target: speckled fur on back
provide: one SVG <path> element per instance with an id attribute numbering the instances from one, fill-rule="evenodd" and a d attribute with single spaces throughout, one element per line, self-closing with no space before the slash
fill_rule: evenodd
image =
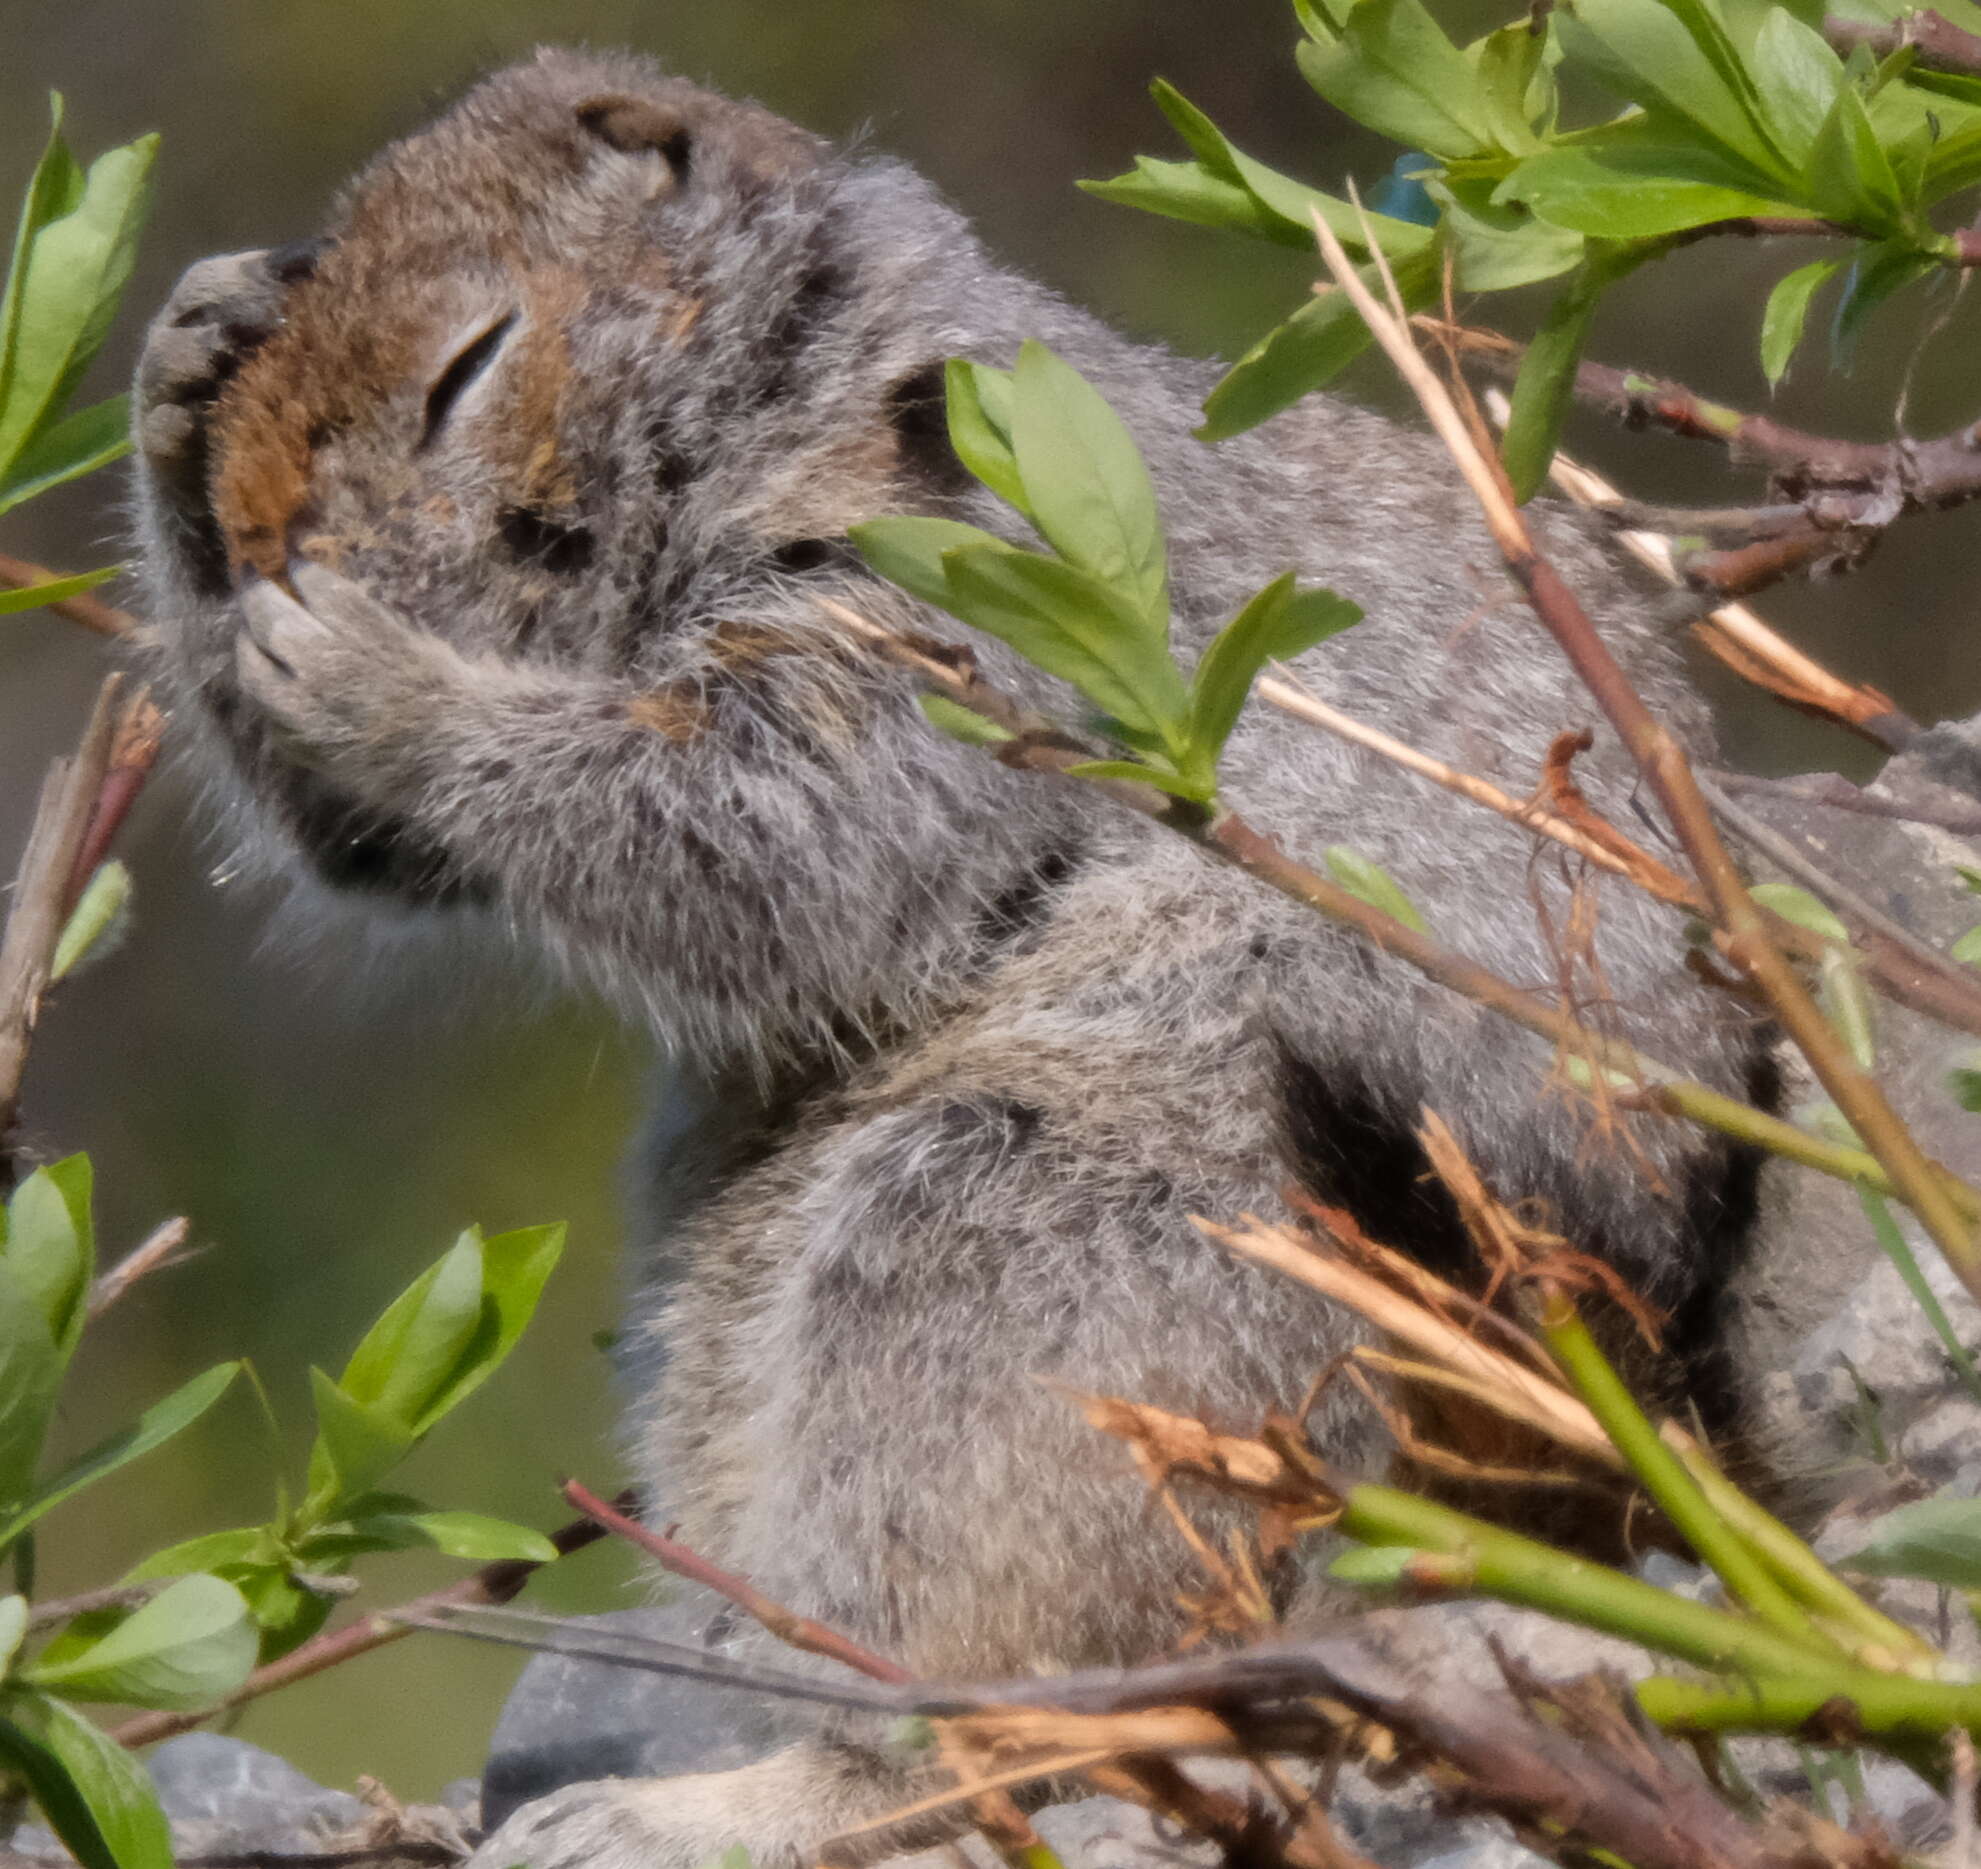
<path id="1" fill-rule="evenodd" d="M 1149 1400 L 1241 1429 L 1294 1402 L 1354 1328 L 1314 1296 L 1220 1257 L 1187 1218 L 1279 1212 L 1290 1175 L 1357 1209 L 1374 1234 L 1451 1265 L 1459 1249 L 1410 1137 L 1423 1103 L 1440 1110 L 1507 1197 L 1535 1201 L 1697 1332 L 1737 1254 L 1751 1170 L 1714 1139 L 1632 1118 L 1627 1149 L 1553 1086 L 1544 1049 L 1077 786 L 1021 776 L 927 729 L 906 680 L 849 649 L 814 598 L 950 639 L 963 632 L 868 576 L 843 543 L 848 523 L 891 509 L 955 514 L 1016 537 L 1014 518 L 960 472 L 941 434 L 940 363 L 953 354 L 1008 365 L 1023 338 L 1041 337 L 1107 393 L 1149 455 L 1169 532 L 1180 637 L 1192 649 L 1254 589 L 1289 566 L 1363 603 L 1368 621 L 1302 660 L 1300 675 L 1363 720 L 1522 792 L 1554 735 L 1594 710 L 1509 590 L 1466 496 L 1431 440 L 1325 397 L 1216 450 L 1190 438 L 1212 370 L 1124 339 L 986 256 L 964 221 L 915 175 L 623 60 L 552 53 L 495 77 L 356 179 L 320 245 L 196 268 L 157 326 L 140 381 L 148 582 L 180 725 L 262 864 L 392 908 L 479 919 L 554 961 L 660 1035 L 678 1069 L 651 1166 L 649 1291 L 633 1323 L 634 1449 L 657 1518 L 776 1596 L 923 1670 L 975 1674 L 1150 1657 L 1176 1637 L 1192 1565 L 1114 1446 L 1088 1432 L 1049 1383 Z M 1451 806 L 1374 758 L 1253 708 L 1228 762 L 1230 796 L 1303 858 L 1346 843 L 1390 869 L 1443 935 L 1517 981 L 1552 991 L 1563 967 L 1535 912 L 1570 916 L 1559 866 L 1501 821 Z M 489 1862 L 699 1864 L 735 1840 L 771 1869 L 902 1794 L 893 1769 L 852 1744 L 808 1744 L 735 1776 L 589 1788 L 528 1809 L 486 1847 Z M 1699 1078 L 1741 1092 L 1757 1067 L 1758 1036 L 1685 973 L 1677 925 L 1629 891 L 1597 881 L 1600 1014 Z M 1698 741 L 1701 710 L 1612 560 L 1560 513 L 1540 528 L 1656 708 Z M 1612 740 L 1577 768 L 1599 807 L 1656 842 Z M 1369 1421 L 1334 1399 L 1315 1425 L 1329 1458 L 1373 1469 L 1386 1449 Z M 1061 710 L 1068 694 L 977 641 L 996 677 Z"/>

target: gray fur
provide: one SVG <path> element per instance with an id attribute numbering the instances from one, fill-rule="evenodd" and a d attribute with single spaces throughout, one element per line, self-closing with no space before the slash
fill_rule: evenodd
<path id="1" fill-rule="evenodd" d="M 955 1676 L 1144 1659 L 1174 1640 L 1192 1565 L 1114 1446 L 1090 1433 L 1049 1383 L 1143 1399 L 1242 1429 L 1293 1403 L 1354 1328 L 1317 1298 L 1220 1257 L 1187 1218 L 1280 1212 L 1287 1178 L 1374 1199 L 1397 1244 L 1442 1251 L 1411 1187 L 1407 1137 L 1424 1102 L 1441 1110 L 1507 1197 L 1535 1199 L 1668 1307 L 1709 1308 L 1745 1214 L 1747 1165 L 1714 1140 L 1645 1118 L 1607 1139 L 1550 1079 L 1546 1050 L 1078 786 L 1020 776 L 926 728 L 906 681 L 847 648 L 812 600 L 827 593 L 889 623 L 960 636 L 832 547 L 849 523 L 886 510 L 946 511 L 1018 537 L 1017 523 L 901 414 L 903 389 L 952 353 L 1008 365 L 1022 338 L 1042 337 L 1114 401 L 1151 459 L 1171 540 L 1179 633 L 1189 651 L 1256 588 L 1289 566 L 1365 604 L 1369 621 L 1302 660 L 1300 674 L 1341 706 L 1417 746 L 1524 790 L 1556 732 L 1592 723 L 1593 708 L 1506 585 L 1471 503 L 1432 440 L 1325 397 L 1214 451 L 1190 438 L 1210 369 L 1128 341 L 985 256 L 965 222 L 905 167 L 853 156 L 631 61 L 549 53 L 490 81 L 356 180 L 316 271 L 279 298 L 196 273 L 156 330 L 141 379 L 146 574 L 178 717 L 266 871 L 332 874 L 394 912 L 480 917 L 652 1028 L 702 1093 L 656 1165 L 651 1288 L 636 1317 L 634 1452 L 657 1518 L 776 1596 L 921 1669 Z M 1446 937 L 1522 983 L 1553 990 L 1561 969 L 1534 906 L 1567 923 L 1565 882 L 1510 826 L 1443 808 L 1392 768 L 1255 707 L 1230 752 L 1231 798 L 1304 859 L 1345 842 L 1388 867 Z M 487 1863 L 696 1865 L 735 1840 L 765 1869 L 808 1860 L 823 1836 L 904 1796 L 897 1768 L 817 1741 L 736 1777 L 596 1788 L 520 1813 L 484 1851 Z M 1761 1056 L 1758 1034 L 1687 975 L 1674 919 L 1599 882 L 1601 1016 L 1696 1077 L 1742 1093 Z M 1540 529 L 1656 708 L 1699 745 L 1702 711 L 1615 563 L 1558 511 Z M 1577 770 L 1599 807 L 1656 844 L 1621 751 L 1607 734 Z M 1330 1458 L 1374 1469 L 1384 1440 L 1337 1395 L 1315 1425 Z M 443 421 L 429 419 L 452 358 L 515 313 Z M 987 642 L 971 644 L 997 679 L 1064 713 L 1073 700 Z M 636 106 L 589 130 L 579 108 L 608 95 Z M 296 599 L 248 572 L 289 563 Z"/>

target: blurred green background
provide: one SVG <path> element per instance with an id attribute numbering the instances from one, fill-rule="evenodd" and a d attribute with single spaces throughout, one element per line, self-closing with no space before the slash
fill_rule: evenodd
<path id="1" fill-rule="evenodd" d="M 298 954 L 263 940 L 264 902 L 216 884 L 196 802 L 168 771 L 149 791 L 123 848 L 138 877 L 138 924 L 128 946 L 51 1004 L 26 1085 L 30 1145 L 43 1156 L 85 1147 L 96 1157 L 106 1256 L 173 1212 L 192 1216 L 200 1259 L 141 1288 L 89 1340 L 62 1433 L 79 1446 L 209 1361 L 253 1355 L 293 1432 L 304 1426 L 307 1363 L 337 1364 L 364 1322 L 469 1219 L 494 1228 L 565 1217 L 573 1242 L 536 1327 L 509 1369 L 425 1450 L 407 1480 L 438 1503 L 558 1523 L 557 1475 L 614 1482 L 612 1382 L 593 1341 L 617 1309 L 617 1162 L 641 1098 L 642 1047 L 583 1006 L 548 1002 L 518 980 L 484 975 L 448 995 L 335 941 Z M 1116 173 L 1139 149 L 1173 153 L 1144 87 L 1169 76 L 1253 152 L 1324 185 L 1377 180 L 1392 158 L 1318 104 L 1294 73 L 1284 0 L 766 0 L 282 0 L 11 0 L 0 35 L 0 188 L 22 184 L 45 132 L 48 89 L 67 94 L 71 139 L 83 155 L 151 128 L 164 132 L 157 209 L 99 394 L 127 372 L 145 316 L 192 258 L 310 232 L 336 182 L 382 140 L 416 123 L 477 73 L 547 40 L 629 45 L 831 133 L 862 132 L 933 174 L 1008 257 L 1137 333 L 1205 354 L 1235 355 L 1298 299 L 1311 270 L 1300 257 L 1109 208 L 1074 192 L 1075 177 Z M 473 1769 L 513 1662 L 495 1651 L 422 1637 L 252 1709 L 238 1727 L 333 1784 L 370 1771 L 411 1797 Z M 1763 607 L 1813 649 L 1928 719 L 1981 707 L 1968 584 L 1981 515 L 1970 511 L 1903 528 L 1866 572 L 1846 584 L 1781 594 Z M 180 1443 L 48 1525 L 41 1558 L 50 1591 L 98 1584 L 165 1540 L 265 1515 L 269 1470 L 263 1430 L 239 1395 Z M 1753 328 L 1766 285 L 1803 255 L 1727 241 L 1696 247 L 1632 286 L 1606 315 L 1592 352 L 1759 404 Z M 1919 340 L 1949 306 L 1910 301 L 1875 324 L 1847 380 L 1824 383 L 1813 346 L 1781 412 L 1857 435 L 1888 436 L 1903 396 L 1909 428 L 1929 434 L 1976 413 L 1981 355 L 1961 306 L 1931 344 Z M 107 658 L 103 644 L 42 612 L 0 621 L 0 864 L 10 871 L 40 770 L 72 737 Z M 115 472 L 9 516 L 0 549 L 75 570 L 122 552 L 122 481 Z M 1644 496 L 1710 501 L 1752 488 L 1707 452 L 1581 420 L 1573 441 Z M 1862 748 L 1710 676 L 1737 763 L 1770 770 L 1867 765 Z M 617 1553 L 591 1552 L 540 1593 L 562 1607 L 611 1607 L 637 1586 Z M 458 1573 L 458 1565 L 401 1558 L 372 1564 L 368 1600 L 382 1604 Z M 1352 392 L 1384 401 L 1389 387 L 1367 368 Z M 1468 6 L 1466 28 L 1499 17 Z"/>

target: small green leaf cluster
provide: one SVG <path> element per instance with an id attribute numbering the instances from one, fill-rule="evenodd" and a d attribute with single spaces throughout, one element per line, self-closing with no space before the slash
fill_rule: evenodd
<path id="1" fill-rule="evenodd" d="M 1173 657 L 1165 541 L 1150 474 L 1130 434 L 1097 390 L 1042 344 L 1027 342 L 1011 373 L 957 359 L 947 367 L 947 405 L 951 442 L 971 473 L 1025 517 L 1051 551 L 1027 551 L 975 526 L 934 516 L 880 518 L 851 528 L 851 538 L 877 573 L 1010 646 L 1042 669 L 1068 682 L 1100 711 L 1104 730 L 1134 757 L 1088 762 L 1074 769 L 1080 776 L 1133 780 L 1205 806 L 1216 797 L 1218 760 L 1257 675 L 1269 660 L 1291 658 L 1357 621 L 1360 609 L 1329 591 L 1299 589 L 1290 572 L 1264 588 L 1216 635 L 1187 678 Z M 937 700 L 928 709 L 936 724 L 967 739 L 997 739 L 1000 732 L 962 708 Z"/>
<path id="2" fill-rule="evenodd" d="M 33 496 L 112 462 L 128 450 L 129 398 L 120 394 L 71 413 L 69 403 L 105 338 L 133 264 L 137 238 L 146 214 L 157 138 L 151 135 L 101 155 L 85 172 L 61 137 L 61 99 L 53 99 L 54 128 L 28 188 L 0 301 L 0 515 Z M 115 574 L 111 567 L 0 594 L 0 615 L 77 595 Z"/>
<path id="3" fill-rule="evenodd" d="M 1904 287 L 1961 263 L 1959 246 L 1934 226 L 1929 210 L 1981 180 L 1981 79 L 1920 69 L 1909 47 L 1877 60 L 1863 47 L 1844 59 L 1825 41 L 1819 0 L 1565 0 L 1459 46 L 1419 0 L 1294 0 L 1305 37 L 1296 54 L 1304 76 L 1329 104 L 1416 154 L 1412 173 L 1435 210 L 1435 225 L 1369 215 L 1249 159 L 1166 84 L 1155 98 L 1192 153 L 1187 163 L 1142 158 L 1130 174 L 1085 186 L 1107 199 L 1288 244 L 1307 244 L 1316 213 L 1365 261 L 1373 241 L 1412 310 L 1434 302 L 1448 258 L 1461 291 L 1490 292 L 1566 277 L 1521 370 L 1505 447 L 1509 475 L 1523 499 L 1542 482 L 1593 316 L 1605 291 L 1637 266 L 1715 223 L 1761 219 L 1819 224 L 1854 237 L 1850 253 L 1793 270 L 1775 288 L 1762 319 L 1759 356 L 1771 381 L 1788 369 L 1818 291 L 1835 276 L 1846 279 L 1834 326 L 1842 349 L 1874 309 Z M 1207 400 L 1205 438 L 1220 439 L 1261 421 L 1329 381 L 1369 340 L 1344 295 L 1326 292 L 1301 307 L 1243 358 Z M 1625 106 L 1606 123 L 1564 129 L 1558 117 L 1559 82 L 1585 76 Z M 1859 0 L 1850 17 L 1890 21 L 1906 10 L 1900 0 Z M 1981 26 L 1981 7 L 1955 0 L 1939 10 L 1971 30 Z"/>
<path id="4" fill-rule="evenodd" d="M 539 1227 L 484 1240 L 472 1230 L 392 1304 L 359 1345 L 337 1381 L 314 1370 L 318 1430 L 300 1503 L 281 1495 L 271 1523 L 199 1537 L 153 1555 L 124 1576 L 138 1605 L 79 1614 L 29 1658 L 34 1527 L 44 1515 L 154 1450 L 203 1417 L 247 1370 L 235 1361 L 213 1367 L 142 1412 L 137 1419 L 53 1472 L 43 1472 L 42 1450 L 87 1321 L 96 1272 L 90 1162 L 80 1154 L 33 1172 L 0 1212 L 0 1556 L 12 1556 L 18 1593 L 0 1598 L 0 1776 L 23 1787 L 86 1869 L 170 1869 L 170 1840 L 143 1768 L 69 1702 L 194 1711 L 224 1700 L 258 1664 L 290 1650 L 321 1626 L 334 1600 L 326 1585 L 365 1553 L 422 1546 L 473 1560 L 553 1558 L 551 1543 L 535 1530 L 378 1490 L 379 1482 L 503 1362 L 527 1323 L 562 1248 L 562 1228 Z"/>
<path id="5" fill-rule="evenodd" d="M 203 1571 L 226 1579 L 243 1593 L 259 1630 L 260 1659 L 274 1660 L 317 1632 L 335 1602 L 321 1580 L 341 1576 L 356 1558 L 379 1551 L 427 1548 L 478 1562 L 510 1559 L 548 1561 L 555 1553 L 542 1533 L 472 1513 L 433 1510 L 418 1500 L 379 1486 L 440 1421 L 486 1381 L 513 1349 L 563 1248 L 564 1228 L 545 1225 L 484 1239 L 472 1228 L 385 1311 L 335 1380 L 320 1368 L 311 1371 L 317 1431 L 300 1500 L 290 1506 L 285 1495 L 271 1523 L 208 1534 L 158 1552 L 128 1574 L 130 1584 Z"/>

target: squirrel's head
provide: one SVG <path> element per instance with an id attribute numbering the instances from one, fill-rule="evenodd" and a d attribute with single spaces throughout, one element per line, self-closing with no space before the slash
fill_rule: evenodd
<path id="1" fill-rule="evenodd" d="M 827 284 L 788 276 L 790 256 L 748 238 L 754 221 L 794 219 L 826 192 L 823 145 L 768 113 L 661 75 L 637 60 L 545 53 L 480 85 L 430 128 L 393 146 L 359 176 L 285 298 L 282 323 L 226 390 L 214 416 L 213 508 L 235 573 L 278 578 L 296 554 L 393 586 L 388 594 L 432 627 L 500 649 L 557 627 L 567 592 L 594 618 L 601 589 L 639 568 L 607 563 L 614 545 L 650 560 L 663 544 L 667 516 L 645 492 L 665 497 L 695 472 L 668 410 L 712 365 L 695 331 L 718 298 L 728 328 L 740 294 L 754 290 L 766 353 L 802 344 L 790 321 L 822 313 Z M 473 613 L 477 621 L 448 623 L 408 597 Z"/>
<path id="2" fill-rule="evenodd" d="M 208 487 L 230 579 L 281 578 L 298 558 L 326 564 L 461 650 L 619 672 L 663 668 L 671 644 L 777 576 L 815 576 L 845 563 L 844 528 L 900 502 L 940 415 L 940 365 L 898 329 L 866 269 L 891 270 L 899 243 L 862 229 L 858 197 L 876 173 L 766 111 L 666 76 L 642 59 L 547 52 L 484 81 L 429 127 L 389 148 L 351 183 L 323 236 L 285 263 L 282 316 L 224 389 L 214 409 Z M 249 711 L 232 705 L 225 646 L 216 636 L 204 692 L 257 791 L 315 792 L 314 776 L 275 771 Z M 333 840 L 299 833 L 306 847 L 353 842 L 332 800 Z"/>

